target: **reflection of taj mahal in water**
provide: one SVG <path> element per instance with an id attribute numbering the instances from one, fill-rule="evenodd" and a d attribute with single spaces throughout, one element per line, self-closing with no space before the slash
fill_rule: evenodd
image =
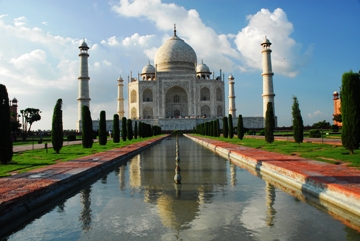
<path id="1" fill-rule="evenodd" d="M 197 65 L 197 56 L 194 49 L 178 36 L 174 27 L 174 35 L 159 47 L 155 55 L 154 66 L 149 63 L 143 68 L 140 75 L 133 79 L 132 73 L 128 78 L 128 118 L 159 126 L 164 130 L 191 130 L 200 123 L 232 114 L 235 126 L 237 122 L 235 103 L 234 76 L 228 76 L 229 92 L 228 112 L 225 108 L 225 88 L 224 74 L 215 75 L 203 61 Z M 88 66 L 87 62 L 88 54 L 88 47 L 84 41 L 80 47 L 80 73 L 79 82 L 78 115 L 77 130 L 81 129 L 81 105 L 90 105 Z M 263 91 L 264 109 L 269 101 L 274 102 L 274 96 L 272 82 L 271 57 L 270 42 L 266 37 L 262 44 L 263 48 Z M 123 87 L 124 80 L 120 77 L 118 81 L 118 104 L 117 113 L 120 118 L 125 117 Z M 262 117 L 243 117 L 244 126 L 250 128 L 263 128 L 266 108 Z M 108 120 L 107 129 L 112 130 L 112 120 Z M 93 121 L 93 129 L 98 129 L 98 121 Z"/>

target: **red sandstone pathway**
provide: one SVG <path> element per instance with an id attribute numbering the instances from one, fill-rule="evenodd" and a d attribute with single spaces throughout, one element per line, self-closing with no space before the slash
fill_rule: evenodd
<path id="1" fill-rule="evenodd" d="M 237 145 L 197 136 L 187 135 L 192 138 L 200 140 L 198 142 L 217 152 L 224 154 L 224 151 L 218 150 L 226 150 L 225 154 L 232 159 L 233 156 L 242 160 L 249 165 L 265 170 L 274 174 L 274 176 L 279 176 L 291 179 L 305 187 L 309 186 L 312 191 L 320 191 L 319 195 L 326 193 L 330 193 L 335 195 L 335 199 L 345 200 L 345 204 L 352 207 L 354 205 L 358 215 L 360 215 L 360 170 L 348 167 L 325 163 L 292 156 L 285 155 Z"/>

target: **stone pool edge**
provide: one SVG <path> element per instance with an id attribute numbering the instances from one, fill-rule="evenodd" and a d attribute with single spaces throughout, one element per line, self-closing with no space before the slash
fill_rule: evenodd
<path id="1" fill-rule="evenodd" d="M 302 192 L 305 192 L 319 199 L 319 201 L 324 201 L 347 211 L 355 215 L 360 216 L 360 186 L 358 183 L 354 184 L 344 181 L 331 179 L 331 177 L 323 174 L 318 170 L 312 171 L 310 167 L 315 165 L 319 165 L 320 169 L 333 168 L 335 174 L 342 168 L 350 174 L 347 175 L 356 175 L 355 178 L 360 178 L 360 170 L 356 170 L 344 167 L 340 167 L 335 165 L 319 162 L 298 157 L 287 156 L 282 154 L 271 153 L 256 149 L 214 140 L 203 137 L 197 137 L 186 134 L 184 135 L 201 145 L 230 160 L 235 163 L 238 162 L 251 168 L 255 171 L 267 175 L 292 186 Z M 255 154 L 254 156 L 243 153 L 250 153 Z M 298 168 L 299 163 L 304 164 Z M 309 167 L 307 171 L 304 168 Z M 286 166 L 282 165 L 286 162 Z M 275 155 L 275 158 L 270 157 Z M 258 153 L 261 155 L 256 155 Z"/>
<path id="2" fill-rule="evenodd" d="M 171 135 L 163 135 L 163 136 L 143 141 L 119 148 L 113 149 L 65 162 L 63 162 L 8 177 L 0 178 L 0 228 L 0 237 L 2 237 L 26 222 L 40 215 L 59 200 L 56 198 L 65 198 L 70 196 L 95 179 L 112 170 L 115 166 L 120 165 L 132 157 L 138 154 L 142 151 L 169 137 Z M 8 190 L 5 189 L 8 185 Z"/>

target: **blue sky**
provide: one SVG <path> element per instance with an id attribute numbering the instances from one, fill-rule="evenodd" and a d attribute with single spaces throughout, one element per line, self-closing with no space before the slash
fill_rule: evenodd
<path id="1" fill-rule="evenodd" d="M 168 0 L 98 1 L 78 0 L 48 1 L 34 0 L 30 1 L 10 0 L 1 0 L 0 8 L 0 83 L 5 84 L 10 98 L 17 97 L 20 109 L 39 108 L 42 112 L 42 120 L 33 124 L 33 129 L 50 129 L 53 109 L 58 98 L 63 98 L 64 129 L 74 129 L 77 116 L 77 103 L 79 66 L 78 47 L 84 37 L 89 46 L 90 105 L 93 120 L 98 118 L 101 110 L 105 110 L 109 120 L 116 113 L 117 79 L 121 75 L 125 80 L 132 70 L 134 76 L 150 61 L 152 63 L 157 48 L 172 35 L 174 22 L 177 26 L 177 34 L 193 47 L 198 56 L 198 63 L 204 62 L 216 75 L 222 69 L 226 77 L 231 74 L 235 77 L 236 113 L 245 116 L 262 116 L 262 83 L 261 42 L 266 34 L 272 43 L 272 56 L 274 77 L 275 111 L 278 118 L 278 126 L 291 126 L 292 95 L 297 96 L 305 125 L 311 125 L 316 122 L 324 120 L 331 122 L 333 110 L 332 93 L 341 86 L 341 77 L 344 72 L 351 70 L 357 73 L 360 69 L 360 48 L 358 42 L 360 38 L 360 0 L 337 1 L 333 0 L 303 1 L 218 0 L 200 1 L 186 0 L 172 1 Z M 225 96 L 229 96 L 227 83 Z M 124 108 L 127 116 L 127 100 Z M 128 95 L 124 87 L 126 101 Z"/>

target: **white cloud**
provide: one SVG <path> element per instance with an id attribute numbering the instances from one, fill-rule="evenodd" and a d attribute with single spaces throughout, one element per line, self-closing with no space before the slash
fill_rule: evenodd
<path id="1" fill-rule="evenodd" d="M 316 111 L 312 113 L 308 113 L 308 117 L 311 118 L 316 118 L 320 116 L 321 116 L 325 115 L 319 110 Z"/>
<path id="2" fill-rule="evenodd" d="M 48 23 L 45 21 L 43 21 L 42 24 L 46 26 L 48 26 Z"/>
<path id="3" fill-rule="evenodd" d="M 113 64 L 109 62 L 110 61 L 104 60 L 102 61 L 105 65 L 110 66 Z"/>
<path id="4" fill-rule="evenodd" d="M 1 16 L 0 14 L 0 19 L 8 16 L 8 14 L 2 14 Z"/>
<path id="5" fill-rule="evenodd" d="M 24 16 L 20 16 L 22 17 L 16 18 L 14 19 L 14 23 L 16 27 L 19 27 L 25 25 L 25 24 L 27 20 Z"/>
<path id="6" fill-rule="evenodd" d="M 294 77 L 298 74 L 301 67 L 307 63 L 312 51 L 312 47 L 309 47 L 304 54 L 300 54 L 301 44 L 296 42 L 290 35 L 294 30 L 293 24 L 288 20 L 285 12 L 282 9 L 278 8 L 272 12 L 266 9 L 262 9 L 254 15 L 247 15 L 248 25 L 237 34 L 235 41 L 238 49 L 244 57 L 244 61 L 249 68 L 262 69 L 262 55 L 259 54 L 260 50 L 260 44 L 264 41 L 265 35 L 273 44 L 271 47 L 272 51 L 272 58 L 273 72 L 287 76 Z"/>
<path id="7" fill-rule="evenodd" d="M 30 65 L 35 62 L 36 63 L 45 63 L 46 61 L 46 56 L 47 58 L 45 51 L 38 49 L 34 50 L 29 53 L 24 54 L 17 58 L 13 58 L 9 61 L 17 68 L 29 68 L 29 64 Z"/>

